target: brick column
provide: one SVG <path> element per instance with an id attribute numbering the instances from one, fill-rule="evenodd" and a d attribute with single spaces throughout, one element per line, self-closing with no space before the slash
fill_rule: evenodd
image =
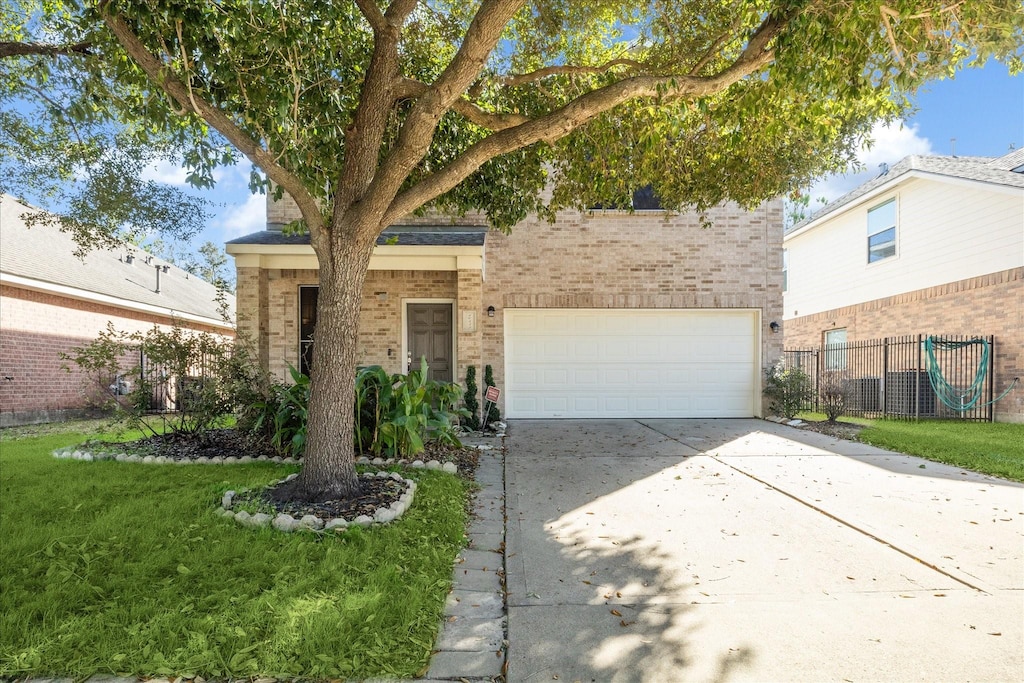
<path id="1" fill-rule="evenodd" d="M 477 366 L 478 386 L 482 378 L 481 353 L 481 339 L 482 319 L 487 314 L 483 311 L 482 294 L 483 285 L 482 272 L 479 268 L 460 268 L 458 272 L 457 295 L 458 318 L 455 322 L 457 341 L 457 364 L 455 381 L 464 385 L 466 370 L 469 365 Z M 474 329 L 468 331 L 463 324 L 466 312 L 474 315 Z"/>

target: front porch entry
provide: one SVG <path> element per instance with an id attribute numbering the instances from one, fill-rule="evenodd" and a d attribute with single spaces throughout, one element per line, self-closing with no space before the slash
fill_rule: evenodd
<path id="1" fill-rule="evenodd" d="M 405 304 L 405 314 L 407 323 L 406 346 L 406 371 L 414 370 L 419 366 L 420 358 L 426 357 L 428 365 L 428 379 L 441 382 L 453 382 L 453 316 L 453 302 L 418 302 L 410 301 Z"/>

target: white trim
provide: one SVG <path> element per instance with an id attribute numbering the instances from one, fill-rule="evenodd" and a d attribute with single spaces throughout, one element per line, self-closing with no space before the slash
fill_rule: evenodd
<path id="1" fill-rule="evenodd" d="M 375 247 L 369 265 L 368 270 L 425 270 L 438 271 L 483 270 L 483 246 L 451 246 L 437 245 L 425 246 L 380 245 Z M 317 270 L 320 266 L 311 245 L 227 244 L 226 251 L 235 258 L 235 267 L 257 267 L 269 269 L 296 269 Z"/>
<path id="2" fill-rule="evenodd" d="M 827 213 L 821 215 L 806 225 L 797 230 L 784 234 L 783 243 L 789 240 L 810 231 L 831 220 L 863 205 L 888 192 L 894 191 L 895 186 L 916 179 L 932 180 L 949 184 L 977 188 L 982 188 L 988 191 L 1010 195 L 1024 193 L 1024 188 L 971 179 L 956 177 L 919 169 L 911 169 L 899 175 L 869 192 Z"/>
<path id="3" fill-rule="evenodd" d="M 35 280 L 7 273 L 0 273 L 0 283 L 29 290 L 54 294 L 73 299 L 112 306 L 119 308 L 189 321 L 223 329 L 234 331 L 236 326 L 219 319 L 188 313 L 169 308 L 152 305 L 62 285 Z"/>
<path id="4" fill-rule="evenodd" d="M 451 359 L 452 367 L 452 382 L 459 383 L 458 374 L 457 349 L 458 327 L 458 305 L 456 299 L 448 298 L 401 298 L 401 315 L 402 339 L 401 354 L 399 358 L 399 364 L 402 369 L 402 374 L 406 374 L 409 369 L 407 359 L 409 351 L 408 336 L 408 304 L 450 304 L 452 308 L 452 340 Z"/>

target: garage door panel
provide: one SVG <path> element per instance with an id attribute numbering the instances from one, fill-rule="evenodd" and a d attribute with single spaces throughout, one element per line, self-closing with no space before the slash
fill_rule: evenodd
<path id="1" fill-rule="evenodd" d="M 674 310 L 580 310 L 506 309 L 506 396 L 508 417 L 737 417 L 754 415 L 756 373 L 756 313 L 752 311 Z"/>

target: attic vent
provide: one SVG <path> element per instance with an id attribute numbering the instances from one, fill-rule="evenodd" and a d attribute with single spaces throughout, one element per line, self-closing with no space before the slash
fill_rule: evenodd
<path id="1" fill-rule="evenodd" d="M 1011 169 L 1013 173 L 1019 173 L 1024 174 L 1024 164 L 1020 165 L 1015 168 Z"/>

